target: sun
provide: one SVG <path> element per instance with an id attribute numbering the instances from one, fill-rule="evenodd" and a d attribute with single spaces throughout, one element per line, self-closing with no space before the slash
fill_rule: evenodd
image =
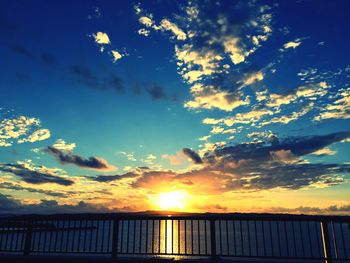
<path id="1" fill-rule="evenodd" d="M 159 193 L 155 198 L 155 203 L 160 209 L 165 210 L 175 210 L 184 209 L 186 205 L 186 201 L 188 200 L 188 195 L 186 192 L 182 191 L 177 191 Z"/>

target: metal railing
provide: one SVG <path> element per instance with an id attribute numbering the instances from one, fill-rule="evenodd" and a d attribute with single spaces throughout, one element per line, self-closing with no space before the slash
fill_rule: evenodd
<path id="1" fill-rule="evenodd" d="M 128 255 L 153 256 L 157 255 L 185 257 L 190 256 L 215 258 L 220 257 L 319 260 L 325 262 L 334 262 L 338 260 L 350 261 L 350 217 L 344 216 L 271 215 L 261 214 L 211 214 L 177 215 L 170 216 L 160 215 L 132 214 L 81 214 L 77 215 L 57 215 L 8 217 L 0 218 L 0 258 L 2 252 L 27 255 L 33 254 L 109 254 L 113 257 Z"/>

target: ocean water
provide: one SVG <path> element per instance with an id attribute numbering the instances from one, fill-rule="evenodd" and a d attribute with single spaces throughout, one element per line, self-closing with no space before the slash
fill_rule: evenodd
<path id="1" fill-rule="evenodd" d="M 113 230 L 113 220 L 68 220 L 38 221 L 34 222 L 34 227 L 31 239 L 31 254 L 70 254 L 74 253 L 91 254 L 111 254 L 114 246 L 118 255 L 155 255 L 183 257 L 187 255 L 200 256 L 209 256 L 213 253 L 212 244 L 215 244 L 214 249 L 219 256 L 242 257 L 274 257 L 297 258 L 323 258 L 324 252 L 322 234 L 320 223 L 316 222 L 295 222 L 228 220 L 216 220 L 214 240 L 212 240 L 212 230 L 209 220 L 179 220 L 165 219 L 145 220 L 120 220 L 117 228 Z M 350 228 L 348 223 L 328 224 L 332 257 L 342 259 L 350 259 Z M 22 225 L 6 225 L 2 224 L 0 228 L 0 251 L 21 253 L 25 247 L 26 234 Z"/>

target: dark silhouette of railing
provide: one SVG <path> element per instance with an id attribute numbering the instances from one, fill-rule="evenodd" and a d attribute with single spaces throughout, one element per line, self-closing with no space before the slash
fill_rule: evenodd
<path id="1" fill-rule="evenodd" d="M 37 215 L 0 218 L 0 258 L 2 252 L 27 255 L 36 254 L 109 254 L 113 257 L 128 255 L 152 256 L 156 255 L 169 256 L 191 256 L 216 258 L 221 257 L 320 260 L 330 263 L 339 260 L 350 261 L 350 216 L 316 216 L 294 215 L 250 214 L 205 214 L 183 215 L 119 214 L 79 214 L 77 215 Z"/>

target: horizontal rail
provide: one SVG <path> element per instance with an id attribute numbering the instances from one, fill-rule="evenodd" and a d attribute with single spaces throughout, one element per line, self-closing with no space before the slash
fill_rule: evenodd
<path id="1" fill-rule="evenodd" d="M 27 255 L 34 254 L 109 254 L 114 257 L 128 255 L 150 256 L 155 255 L 163 256 L 223 257 L 319 260 L 330 263 L 337 260 L 350 261 L 350 216 L 326 216 L 251 214 L 187 214 L 183 215 L 125 214 L 77 214 L 8 216 L 0 218 L 0 257 L 2 252 L 8 252 Z"/>

